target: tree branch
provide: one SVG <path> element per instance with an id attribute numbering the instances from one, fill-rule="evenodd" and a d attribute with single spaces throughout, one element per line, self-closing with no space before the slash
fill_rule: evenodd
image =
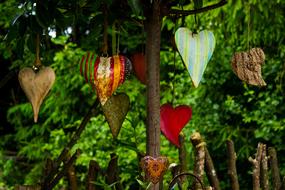
<path id="1" fill-rule="evenodd" d="M 233 141 L 229 140 L 227 140 L 226 142 L 227 144 L 227 148 L 228 162 L 228 174 L 230 179 L 231 189 L 234 190 L 239 190 L 239 185 L 237 172 L 236 167 L 236 160 L 237 158 L 235 150 Z"/>
<path id="2" fill-rule="evenodd" d="M 266 145 L 264 144 L 262 148 L 263 148 L 262 152 L 261 163 L 261 185 L 263 190 L 269 190 L 269 184 L 268 167 L 268 157 L 266 153 Z"/>
<path id="3" fill-rule="evenodd" d="M 212 186 L 214 190 L 219 190 L 221 189 L 220 186 L 219 180 L 217 176 L 216 172 L 212 159 L 208 150 L 206 146 L 205 147 L 205 168 L 206 174 L 209 180 L 210 185 Z"/>
<path id="4" fill-rule="evenodd" d="M 94 181 L 95 181 L 100 170 L 100 166 L 99 165 L 96 161 L 92 160 L 90 160 L 89 165 L 89 167 L 87 179 L 87 190 L 96 190 L 96 185 L 95 187 Z"/>
<path id="5" fill-rule="evenodd" d="M 271 170 L 272 174 L 273 186 L 273 190 L 279 190 L 281 186 L 281 182 L 280 175 L 279 171 L 278 164 L 277 154 L 275 148 L 271 147 L 269 147 L 268 150 L 269 157 Z"/>
<path id="6" fill-rule="evenodd" d="M 218 8 L 225 5 L 226 3 L 227 5 L 227 0 L 221 0 L 221 1 L 213 5 L 207 6 L 199 9 L 191 10 L 182 10 L 174 9 L 170 9 L 168 14 L 170 15 L 175 14 L 173 15 L 185 16 L 189 15 L 196 14 L 208 11 L 214 9 Z"/>
<path id="7" fill-rule="evenodd" d="M 53 189 L 53 188 L 59 181 L 67 172 L 68 170 L 72 165 L 80 154 L 81 151 L 78 148 L 76 151 L 68 161 L 64 164 L 62 169 L 49 184 L 47 187 L 47 190 Z"/>
<path id="8" fill-rule="evenodd" d="M 194 147 L 195 153 L 195 159 L 193 173 L 202 183 L 203 179 L 204 170 L 205 160 L 205 142 L 203 142 L 201 135 L 197 132 L 196 132 L 192 134 L 190 138 L 192 143 Z M 201 187 L 199 183 L 197 183 L 197 180 L 194 180 L 192 186 L 195 190 L 201 189 Z"/>
<path id="9" fill-rule="evenodd" d="M 48 185 L 49 183 L 57 173 L 61 163 L 66 157 L 68 153 L 79 138 L 81 134 L 85 128 L 91 117 L 99 114 L 99 110 L 98 109 L 94 109 L 99 105 L 99 101 L 98 98 L 97 98 L 93 105 L 90 108 L 88 112 L 84 117 L 78 129 L 77 129 L 67 145 L 66 146 L 62 151 L 58 158 L 57 159 L 53 164 L 53 168 L 45 178 L 42 186 L 44 190 Z"/>
<path id="10" fill-rule="evenodd" d="M 253 181 L 253 190 L 260 190 L 260 167 L 261 159 L 263 148 L 263 144 L 261 143 L 259 143 L 257 148 L 257 152 L 254 159 L 251 157 L 249 157 L 249 161 L 252 163 L 253 167 L 253 175 L 252 173 Z"/>

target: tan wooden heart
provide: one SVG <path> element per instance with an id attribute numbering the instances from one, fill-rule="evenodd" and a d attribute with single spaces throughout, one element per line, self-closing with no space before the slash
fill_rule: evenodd
<path id="1" fill-rule="evenodd" d="M 116 138 L 118 135 L 123 122 L 126 116 L 129 109 L 129 107 L 130 101 L 128 96 L 124 93 L 119 93 L 116 95 L 112 95 L 102 107 L 103 112 L 111 130 L 111 132 L 113 136 L 113 138 Z"/>
<path id="2" fill-rule="evenodd" d="M 37 72 L 33 72 L 35 71 L 31 68 L 25 68 L 21 69 L 18 75 L 19 82 L 21 87 L 26 95 L 32 106 L 34 114 L 34 122 L 37 122 L 38 118 L 39 109 L 44 99 L 48 93 L 54 83 L 55 79 L 55 73 L 53 69 L 49 67 L 43 67 Z"/>

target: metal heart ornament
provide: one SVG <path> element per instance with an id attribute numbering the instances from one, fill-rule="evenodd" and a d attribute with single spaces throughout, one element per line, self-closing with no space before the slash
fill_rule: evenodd
<path id="1" fill-rule="evenodd" d="M 81 75 L 85 78 L 86 82 L 91 84 L 92 88 L 96 87 L 97 95 L 102 105 L 104 105 L 108 99 L 113 93 L 125 80 L 131 73 L 132 67 L 130 60 L 124 56 L 119 55 L 115 55 L 111 57 L 97 57 L 96 59 L 94 53 L 88 53 L 82 57 L 80 64 L 80 71 Z"/>
<path id="2" fill-rule="evenodd" d="M 145 55 L 142 53 L 136 53 L 134 54 L 133 54 L 131 58 L 134 70 L 134 72 L 136 76 L 142 84 L 146 84 L 146 66 Z"/>
<path id="3" fill-rule="evenodd" d="M 175 42 L 178 50 L 187 69 L 191 77 L 194 86 L 197 88 L 201 80 L 206 67 L 213 53 L 215 46 L 215 37 L 211 31 L 203 30 L 197 34 L 192 32 L 188 28 L 182 27 L 175 32 Z"/>
<path id="4" fill-rule="evenodd" d="M 37 122 L 38 118 L 38 115 L 40 107 L 44 99 L 53 85 L 55 80 L 55 73 L 53 69 L 49 67 L 42 67 L 36 72 L 31 68 L 25 68 L 21 69 L 18 75 L 18 79 L 21 87 L 26 95 L 32 106 L 34 114 L 34 122 Z"/>
<path id="5" fill-rule="evenodd" d="M 118 135 L 123 122 L 126 116 L 129 109 L 130 101 L 128 96 L 124 93 L 118 93 L 120 94 L 112 95 L 102 107 L 103 112 L 111 130 L 111 132 L 113 136 L 113 138 L 116 138 Z"/>
<path id="6" fill-rule="evenodd" d="M 249 84 L 259 86 L 265 86 L 266 84 L 262 77 L 261 68 L 262 64 L 264 64 L 265 59 L 265 55 L 262 49 L 260 48 L 253 48 L 247 52 L 238 52 L 233 55 L 231 62 L 233 72 L 242 80 Z"/>
<path id="7" fill-rule="evenodd" d="M 179 135 L 181 131 L 189 121 L 191 119 L 192 115 L 192 108 L 186 105 L 181 105 L 174 108 L 173 108 L 171 104 L 165 104 L 161 106 L 160 111 L 160 128 L 162 132 L 169 141 L 173 144 L 178 147 L 180 147 L 179 139 Z"/>
<path id="8" fill-rule="evenodd" d="M 158 183 L 162 178 L 166 171 L 167 171 L 169 164 L 167 157 L 162 156 L 155 158 L 150 156 L 146 156 L 141 160 L 140 164 L 146 176 L 147 180 L 151 181 L 154 184 Z"/>

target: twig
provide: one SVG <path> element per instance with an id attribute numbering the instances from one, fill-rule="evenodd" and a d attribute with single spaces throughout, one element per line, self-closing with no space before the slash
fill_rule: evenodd
<path id="1" fill-rule="evenodd" d="M 62 169 L 55 177 L 50 183 L 47 187 L 47 190 L 53 189 L 53 188 L 65 174 L 66 174 L 68 170 L 72 165 L 80 154 L 81 151 L 78 148 L 76 151 L 69 160 L 69 161 L 64 164 Z"/>
<path id="2" fill-rule="evenodd" d="M 280 174 L 279 172 L 278 163 L 277 154 L 275 148 L 271 147 L 269 147 L 268 150 L 269 158 L 270 162 L 270 166 L 272 175 L 273 185 L 273 190 L 280 190 L 281 184 Z"/>
<path id="3" fill-rule="evenodd" d="M 205 162 L 205 142 L 203 142 L 201 135 L 197 132 L 196 132 L 192 134 L 190 138 L 195 150 L 195 157 L 194 168 L 193 172 L 196 177 L 201 181 L 203 181 L 204 168 Z M 198 182 L 197 184 L 197 180 L 194 180 L 192 185 L 193 189 L 198 190 L 196 189 L 201 189 L 201 186 Z"/>
<path id="4" fill-rule="evenodd" d="M 187 171 L 187 162 L 186 155 L 187 155 L 185 143 L 185 136 L 181 133 L 179 136 L 179 141 L 180 145 L 179 150 L 179 157 L 180 165 L 179 169 L 180 167 L 179 173 L 182 173 Z M 181 177 L 180 179 L 182 183 L 186 180 L 186 176 Z"/>
<path id="5" fill-rule="evenodd" d="M 228 157 L 227 161 L 228 167 L 228 174 L 230 179 L 231 189 L 234 190 L 239 190 L 239 185 L 237 172 L 236 167 L 236 160 L 237 158 L 235 150 L 233 141 L 229 140 L 226 141 L 227 145 L 227 153 Z"/>
<path id="6" fill-rule="evenodd" d="M 92 160 L 90 160 L 89 165 L 89 167 L 87 179 L 87 190 L 96 190 L 96 185 L 95 187 L 94 181 L 95 181 L 100 170 L 100 166 L 99 165 L 96 161 Z"/>
<path id="7" fill-rule="evenodd" d="M 253 190 L 260 190 L 260 169 L 261 159 L 263 148 L 263 144 L 261 143 L 259 143 L 257 148 L 257 152 L 254 159 L 251 157 L 249 157 L 249 161 L 252 163 L 253 167 L 253 175 L 252 173 L 253 181 Z"/>
<path id="8" fill-rule="evenodd" d="M 263 190 L 269 190 L 269 184 L 268 167 L 268 158 L 266 152 L 266 145 L 264 144 L 262 148 L 263 148 L 262 152 L 261 163 L 261 186 Z"/>
<path id="9" fill-rule="evenodd" d="M 83 119 L 78 129 L 77 129 L 67 145 L 66 146 L 62 151 L 61 153 L 55 162 L 54 161 L 53 167 L 51 171 L 45 178 L 42 186 L 44 190 L 48 185 L 48 184 L 53 178 L 56 174 L 57 173 L 61 163 L 66 157 L 68 153 L 79 138 L 81 134 L 85 128 L 91 117 L 99 114 L 99 110 L 94 108 L 96 108 L 98 106 L 99 102 L 98 97 L 95 102 L 90 108 L 88 112 Z"/>
<path id="10" fill-rule="evenodd" d="M 67 173 L 68 180 L 69 186 L 69 188 L 67 189 L 72 190 L 77 190 L 78 188 L 77 184 L 77 180 L 76 173 L 74 165 L 71 165 L 68 170 Z"/>
<path id="11" fill-rule="evenodd" d="M 225 5 L 227 2 L 227 0 L 221 0 L 221 1 L 213 5 L 207 6 L 199 9 L 191 10 L 182 10 L 174 9 L 170 9 L 169 14 L 169 15 L 173 14 L 181 16 L 185 16 L 189 15 L 196 14 L 208 11 L 214 9 L 218 8 Z"/>
<path id="12" fill-rule="evenodd" d="M 214 190 L 219 190 L 221 189 L 220 186 L 219 180 L 217 176 L 216 172 L 212 159 L 208 150 L 206 146 L 205 147 L 205 168 L 206 174 L 209 180 L 210 185 L 212 186 Z"/>

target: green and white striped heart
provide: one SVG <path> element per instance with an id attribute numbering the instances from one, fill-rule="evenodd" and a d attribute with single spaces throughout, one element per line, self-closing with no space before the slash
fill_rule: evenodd
<path id="1" fill-rule="evenodd" d="M 202 76 L 209 61 L 213 53 L 215 46 L 215 38 L 212 32 L 210 31 L 204 30 L 196 34 L 192 32 L 187 28 L 183 27 L 180 27 L 175 33 L 175 39 L 176 45 L 185 65 L 191 77 L 193 83 L 195 87 L 199 87 L 198 86 L 202 78 Z"/>

